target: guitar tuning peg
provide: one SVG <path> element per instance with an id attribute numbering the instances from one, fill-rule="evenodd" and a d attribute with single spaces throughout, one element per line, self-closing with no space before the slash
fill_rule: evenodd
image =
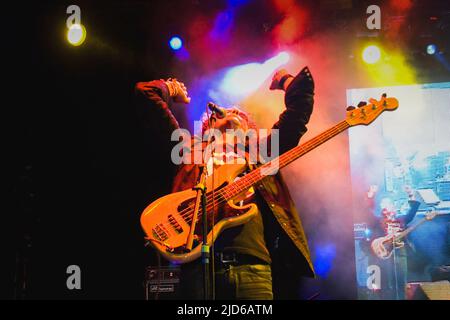
<path id="1" fill-rule="evenodd" d="M 366 101 L 360 101 L 357 106 L 359 108 L 364 106 L 368 104 L 367 103 Z"/>
<path id="2" fill-rule="evenodd" d="M 348 106 L 346 109 L 346 111 L 351 111 L 357 108 L 353 106 Z"/>

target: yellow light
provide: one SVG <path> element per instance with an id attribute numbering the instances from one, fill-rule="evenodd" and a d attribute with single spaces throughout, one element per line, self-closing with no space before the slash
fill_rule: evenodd
<path id="1" fill-rule="evenodd" d="M 68 30 L 67 35 L 67 39 L 70 44 L 74 46 L 78 46 L 82 44 L 85 40 L 86 36 L 86 30 L 84 26 L 80 24 L 73 24 Z"/>
<path id="2" fill-rule="evenodd" d="M 367 64 L 365 68 L 374 86 L 390 86 L 414 84 L 417 83 L 417 77 L 414 68 L 408 64 L 402 51 L 390 50 L 389 53 L 388 59 L 383 59 L 378 62 L 380 63 L 372 64 Z M 382 51 L 383 56 L 386 56 L 386 52 Z"/>
<path id="3" fill-rule="evenodd" d="M 373 45 L 370 45 L 364 49 L 362 55 L 364 62 L 368 63 L 369 64 L 373 64 L 379 61 L 381 56 L 381 54 L 380 50 L 377 46 Z"/>

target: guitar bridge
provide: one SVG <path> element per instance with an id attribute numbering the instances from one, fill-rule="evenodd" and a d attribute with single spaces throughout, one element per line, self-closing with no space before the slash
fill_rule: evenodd
<path id="1" fill-rule="evenodd" d="M 192 249 L 188 249 L 187 250 L 186 245 L 183 245 L 173 249 L 171 252 L 171 253 L 178 254 L 183 254 L 188 253 L 192 251 Z M 197 247 L 200 243 L 200 242 L 197 235 L 194 235 L 193 246 L 193 248 Z"/>
<path id="2" fill-rule="evenodd" d="M 165 242 L 159 240 L 146 237 L 145 239 L 150 242 L 154 242 L 158 243 L 158 244 L 163 246 L 166 247 L 166 251 L 171 252 L 175 251 L 174 250 L 174 248 L 169 245 Z"/>

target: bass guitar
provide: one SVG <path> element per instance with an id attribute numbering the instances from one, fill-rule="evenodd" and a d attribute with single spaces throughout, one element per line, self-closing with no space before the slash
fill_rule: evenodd
<path id="1" fill-rule="evenodd" d="M 229 164 L 223 165 L 216 170 L 206 180 L 207 199 L 206 210 L 211 227 L 206 239 L 202 239 L 200 230 L 195 230 L 195 242 L 190 250 L 185 250 L 187 241 L 190 236 L 192 220 L 194 216 L 198 216 L 197 222 L 203 213 L 201 208 L 195 213 L 197 191 L 191 189 L 166 195 L 151 203 L 143 212 L 140 219 L 141 225 L 146 234 L 146 238 L 167 260 L 177 263 L 188 263 L 201 256 L 202 241 L 211 246 L 223 230 L 246 223 L 257 214 L 257 208 L 255 204 L 251 203 L 241 206 L 236 205 L 242 196 L 254 185 L 266 178 L 272 168 L 280 168 L 284 167 L 350 127 L 360 125 L 368 125 L 376 119 L 382 112 L 395 110 L 398 106 L 398 100 L 394 98 L 387 98 L 384 93 L 380 101 L 371 98 L 368 104 L 359 108 L 347 107 L 346 119 L 342 121 L 310 140 L 297 146 L 278 157 L 254 169 L 235 182 L 236 178 L 247 170 L 247 166 L 243 164 Z M 209 217 L 211 211 L 219 213 L 213 217 Z"/>
<path id="2" fill-rule="evenodd" d="M 390 258 L 392 256 L 394 249 L 402 248 L 404 246 L 404 242 L 401 240 L 404 238 L 411 232 L 423 223 L 432 220 L 437 214 L 434 210 L 433 212 L 427 213 L 425 218 L 422 219 L 417 223 L 407 228 L 403 231 L 394 234 L 388 235 L 374 239 L 371 244 L 371 248 L 374 254 L 381 259 L 385 260 Z"/>

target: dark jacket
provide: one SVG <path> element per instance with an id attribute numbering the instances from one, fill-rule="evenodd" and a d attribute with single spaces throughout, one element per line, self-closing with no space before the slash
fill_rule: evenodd
<path id="1" fill-rule="evenodd" d="M 298 212 L 280 173 L 273 176 L 269 176 L 262 181 L 257 189 L 269 207 L 287 239 L 285 245 L 279 246 L 280 255 L 284 258 L 286 264 L 292 264 L 293 270 L 308 276 L 315 276 L 307 241 Z M 285 96 L 286 110 L 280 115 L 279 119 L 272 128 L 279 130 L 280 155 L 298 145 L 301 136 L 307 131 L 306 127 L 313 109 L 314 82 L 308 68 L 304 68 L 294 79 L 287 89 Z M 161 126 L 161 132 L 169 135 L 173 130 L 179 128 L 178 124 L 168 106 L 169 97 L 167 89 L 162 80 L 147 82 L 141 82 L 136 85 L 137 96 L 145 99 L 148 108 L 157 109 L 153 115 L 149 116 L 149 111 L 144 111 L 143 115 L 149 118 L 143 119 L 154 123 L 155 117 Z M 182 164 L 179 169 L 174 179 L 173 192 L 184 190 L 194 186 L 199 176 L 199 167 L 194 164 Z"/>

